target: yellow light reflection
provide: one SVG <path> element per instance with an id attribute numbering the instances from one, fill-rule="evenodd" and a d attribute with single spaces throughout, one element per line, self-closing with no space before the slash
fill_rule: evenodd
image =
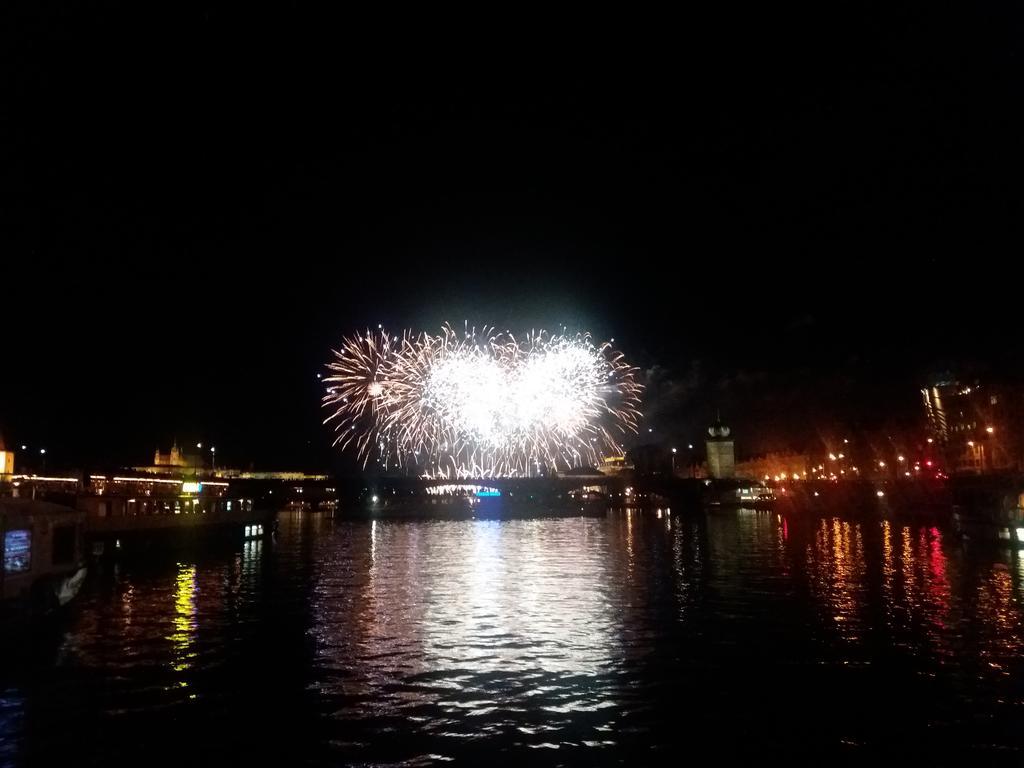
<path id="1" fill-rule="evenodd" d="M 191 667 L 196 654 L 193 648 L 196 625 L 196 566 L 180 564 L 175 584 L 173 625 L 174 631 L 169 638 L 174 647 L 172 667 L 176 673 L 183 673 Z M 179 681 L 180 687 L 187 687 L 187 681 Z"/>
<path id="2" fill-rule="evenodd" d="M 813 542 L 809 542 L 806 549 L 807 569 L 811 590 L 815 595 L 840 636 L 847 641 L 859 641 L 865 628 L 867 591 L 866 582 L 866 564 L 864 556 L 863 533 L 860 524 L 834 518 L 821 520 L 816 529 Z"/>
<path id="3" fill-rule="evenodd" d="M 1006 563 L 998 562 L 992 564 L 987 573 L 981 576 L 975 594 L 974 609 L 977 613 L 978 623 L 982 630 L 979 639 L 979 656 L 988 668 L 1003 676 L 1012 674 L 1014 664 L 1024 649 L 1024 626 L 1019 605 L 1014 593 L 1013 574 Z"/>

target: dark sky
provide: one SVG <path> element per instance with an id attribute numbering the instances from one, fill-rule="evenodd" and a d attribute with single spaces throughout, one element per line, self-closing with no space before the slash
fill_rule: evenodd
<path id="1" fill-rule="evenodd" d="M 226 462 L 291 466 L 328 461 L 315 374 L 342 333 L 379 323 L 435 330 L 444 320 L 515 328 L 567 326 L 610 337 L 652 377 L 651 418 L 667 440 L 686 440 L 723 406 L 741 433 L 776 431 L 786 441 L 817 419 L 867 425 L 913 416 L 916 388 L 932 370 L 969 364 L 1015 373 L 1018 343 L 1022 145 L 1019 19 L 980 6 L 949 17 L 935 9 L 851 4 L 757 11 L 722 6 L 664 19 L 492 19 L 372 20 L 285 4 L 174 3 L 159 11 L 138 3 L 16 2 L 0 22 L 3 77 L 0 156 L 2 351 L 0 426 L 11 443 L 47 444 L 55 463 L 146 459 L 158 442 L 216 442 Z"/>

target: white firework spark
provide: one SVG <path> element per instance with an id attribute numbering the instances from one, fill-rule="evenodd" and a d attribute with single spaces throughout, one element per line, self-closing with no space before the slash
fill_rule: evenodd
<path id="1" fill-rule="evenodd" d="M 365 465 L 374 457 L 382 466 L 413 466 L 423 475 L 460 478 L 510 476 L 596 464 L 607 456 L 622 456 L 621 437 L 637 430 L 640 385 L 636 373 L 609 344 L 594 345 L 588 335 L 555 335 L 533 331 L 521 342 L 509 333 L 468 330 L 460 335 L 447 325 L 439 335 L 404 333 L 400 338 L 382 330 L 345 339 L 328 368 L 324 406 L 334 409 L 324 422 L 334 422 L 337 446 L 353 446 Z"/>

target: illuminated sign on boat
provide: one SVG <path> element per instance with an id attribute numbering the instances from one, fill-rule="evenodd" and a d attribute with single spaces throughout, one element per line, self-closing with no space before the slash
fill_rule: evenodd
<path id="1" fill-rule="evenodd" d="M 32 540 L 32 530 L 9 530 L 5 532 L 3 551 L 3 562 L 4 572 L 8 574 L 24 573 L 31 569 Z"/>
<path id="2" fill-rule="evenodd" d="M 200 493 L 202 489 L 202 483 L 187 481 L 182 483 L 182 493 L 195 494 Z"/>

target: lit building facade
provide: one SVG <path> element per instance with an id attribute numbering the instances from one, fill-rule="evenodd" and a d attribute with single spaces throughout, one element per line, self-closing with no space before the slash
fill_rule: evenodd
<path id="1" fill-rule="evenodd" d="M 169 452 L 163 452 L 158 448 L 154 451 L 153 465 L 132 467 L 132 471 L 155 475 L 178 475 L 186 473 L 191 474 L 207 474 L 202 456 L 198 454 L 186 454 L 175 442 Z"/>
<path id="2" fill-rule="evenodd" d="M 736 475 L 735 452 L 734 442 L 731 436 L 731 430 L 719 420 L 708 429 L 709 436 L 706 442 L 707 470 L 709 476 L 714 479 L 733 479 Z"/>
<path id="3" fill-rule="evenodd" d="M 1024 471 L 1024 388 L 975 380 L 967 383 L 951 378 L 935 381 L 931 386 L 921 390 L 930 439 L 941 447 L 949 472 L 959 474 L 975 474 Z"/>
<path id="4" fill-rule="evenodd" d="M 763 455 L 740 462 L 736 464 L 736 476 L 761 480 L 767 480 L 808 479 L 810 462 L 808 455 L 792 452 L 777 452 Z"/>
<path id="5" fill-rule="evenodd" d="M 8 481 L 14 473 L 14 452 L 6 450 L 2 431 L 0 431 L 0 483 Z"/>
<path id="6" fill-rule="evenodd" d="M 164 478 L 182 479 L 187 477 L 194 479 L 269 480 L 290 482 L 321 481 L 329 480 L 329 476 L 298 471 L 259 471 L 217 466 L 207 466 L 200 454 L 187 454 L 174 443 L 169 452 L 162 452 L 159 448 L 155 451 L 153 465 L 133 466 L 131 470 L 137 473 Z"/>
<path id="7" fill-rule="evenodd" d="M 623 455 L 621 456 L 609 456 L 604 458 L 601 462 L 598 468 L 601 473 L 608 475 L 617 475 L 625 471 L 633 469 L 633 466 L 626 461 L 626 457 Z"/>
<path id="8" fill-rule="evenodd" d="M 162 453 L 158 447 L 155 452 L 153 466 L 156 467 L 189 467 L 199 460 L 198 457 L 187 457 L 179 448 L 175 441 L 168 453 Z"/>

